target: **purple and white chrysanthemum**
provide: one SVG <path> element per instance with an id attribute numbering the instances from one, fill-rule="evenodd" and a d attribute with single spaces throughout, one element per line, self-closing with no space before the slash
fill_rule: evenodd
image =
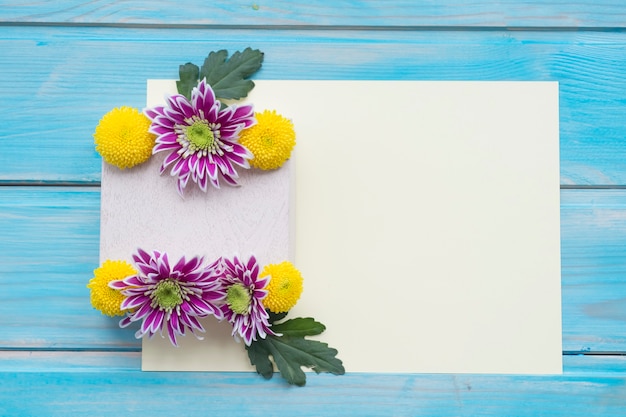
<path id="1" fill-rule="evenodd" d="M 220 320 L 224 317 L 219 305 L 223 302 L 225 295 L 220 279 L 222 271 L 221 264 L 217 261 L 207 266 L 202 265 L 204 258 L 196 257 L 187 260 L 183 257 L 172 267 L 169 262 L 167 254 L 155 251 L 151 254 L 139 248 L 137 254 L 133 255 L 133 259 L 139 272 L 135 275 L 119 280 L 110 282 L 109 287 L 120 290 L 125 297 L 120 309 L 131 310 L 120 322 L 120 327 L 125 327 L 134 321 L 144 320 L 135 335 L 138 339 L 146 335 L 151 337 L 158 332 L 162 335 L 166 332 L 172 344 L 177 347 L 176 336 L 183 336 L 187 328 L 199 338 L 195 331 L 205 332 L 198 318 L 213 315 Z"/>
<path id="2" fill-rule="evenodd" d="M 198 184 L 201 189 L 206 192 L 209 183 L 219 189 L 219 176 L 231 185 L 237 185 L 238 174 L 235 169 L 235 165 L 248 169 L 252 153 L 238 142 L 240 131 L 256 123 L 252 105 L 232 105 L 222 109 L 210 85 L 204 79 L 191 91 L 191 102 L 181 94 L 175 94 L 167 98 L 167 105 L 147 109 L 143 112 L 152 122 L 149 131 L 157 136 L 153 150 L 153 154 L 164 151 L 169 152 L 160 169 L 161 175 L 171 165 L 170 175 L 178 177 L 177 185 L 178 191 L 182 196 L 189 179 Z"/>
<path id="3" fill-rule="evenodd" d="M 270 277 L 258 278 L 259 268 L 255 257 L 251 256 L 247 262 L 243 263 L 236 255 L 232 260 L 222 258 L 223 266 L 222 284 L 226 292 L 225 303 L 221 306 L 224 317 L 233 325 L 232 333 L 235 338 L 242 337 L 247 347 L 259 337 L 264 338 L 269 334 L 276 334 L 270 329 L 269 316 L 262 302 L 267 295 L 266 287 L 269 282 Z"/>

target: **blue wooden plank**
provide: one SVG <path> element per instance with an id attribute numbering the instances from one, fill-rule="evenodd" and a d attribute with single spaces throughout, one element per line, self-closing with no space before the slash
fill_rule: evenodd
<path id="1" fill-rule="evenodd" d="M 257 76 L 261 79 L 492 80 L 555 80 L 560 82 L 561 135 L 561 180 L 563 184 L 626 184 L 623 156 L 626 152 L 626 127 L 622 116 L 626 113 L 626 32 L 446 31 L 286 31 L 125 29 L 115 28 L 5 27 L 0 30 L 0 46 L 3 56 L 0 66 L 0 122 L 3 127 L 3 138 L 0 142 L 0 181 L 70 181 L 97 182 L 100 177 L 100 160 L 92 146 L 92 132 L 100 117 L 113 107 L 123 105 L 143 107 L 145 99 L 145 79 L 150 78 L 176 78 L 179 64 L 189 61 L 200 63 L 208 51 L 221 48 L 239 50 L 251 45 L 266 52 L 264 67 Z M 339 107 L 340 102 L 328 102 Z"/>
<path id="2" fill-rule="evenodd" d="M 144 78 L 173 78 L 177 65 L 190 59 L 199 62 L 210 48 L 240 49 L 255 44 L 268 54 L 260 78 L 417 79 L 540 79 L 561 81 L 562 184 L 626 184 L 623 165 L 626 51 L 625 8 L 619 0 L 573 3 L 563 0 L 531 0 L 491 2 L 387 2 L 383 8 L 375 1 L 247 2 L 184 2 L 107 1 L 21 2 L 3 1 L 0 22 L 68 23 L 231 26 L 271 30 L 220 30 L 0 27 L 0 122 L 4 126 L 0 146 L 0 181 L 34 182 L 43 181 L 98 182 L 100 164 L 89 140 L 94 125 L 108 108 L 122 104 L 142 107 Z M 0 187 L 0 314 L 4 317 L 0 342 L 0 356 L 0 415 L 91 415 L 117 415 L 134 411 L 155 415 L 204 415 L 208 412 L 251 415 L 475 415 L 537 416 L 625 415 L 626 403 L 626 360 L 624 356 L 564 356 L 564 376 L 400 375 L 349 374 L 343 377 L 311 376 L 307 389 L 286 389 L 278 379 L 267 383 L 254 374 L 204 373 L 139 373 L 139 353 L 114 352 L 140 346 L 131 335 L 89 308 L 85 283 L 97 263 L 99 189 L 95 188 Z M 564 349 L 572 351 L 625 351 L 626 291 L 625 272 L 626 190 L 566 190 L 562 192 L 563 310 Z M 596 32 L 466 30 L 462 27 L 600 28 Z M 440 27 L 432 31 L 380 31 L 387 28 Z M 325 25 L 360 28 L 365 30 L 318 30 Z M 317 30 L 275 31 L 278 25 Z M 74 352 L 67 349 L 101 349 L 97 352 Z"/>
<path id="3" fill-rule="evenodd" d="M 0 187 L 0 230 L 2 234 L 0 260 L 0 307 L 5 318 L 0 335 L 0 346 L 16 348 L 27 347 L 46 347 L 50 348 L 73 347 L 139 347 L 132 330 L 119 329 L 116 320 L 107 319 L 89 305 L 89 290 L 85 287 L 99 261 L 99 188 L 74 188 Z"/>
<path id="4" fill-rule="evenodd" d="M 626 192 L 622 190 L 571 190 L 561 192 L 561 233 L 563 289 L 563 329 L 580 328 L 595 329 L 586 335 L 582 333 L 573 333 L 564 339 L 564 349 L 574 351 L 599 350 L 612 350 L 612 347 L 626 343 L 625 325 L 626 321 L 626 241 Z"/>
<path id="5" fill-rule="evenodd" d="M 50 350 L 15 350 L 13 351 L 0 351 L 0 372 L 37 372 L 43 370 L 49 372 L 84 372 L 88 371 L 97 372 L 136 372 L 141 370 L 141 352 L 86 351 Z"/>
<path id="6" fill-rule="evenodd" d="M 101 349 L 118 349 L 139 348 L 139 342 L 134 339 L 132 329 L 117 329 L 117 320 L 100 315 L 89 306 L 89 293 L 85 286 L 98 264 L 99 214 L 99 189 L 94 187 L 0 187 L 0 230 L 3 236 L 0 245 L 0 317 L 9 318 L 0 333 L 0 348 Z M 626 334 L 623 329 L 626 318 L 626 223 L 626 190 L 563 190 L 561 194 L 562 206 L 562 265 L 563 347 L 565 351 L 594 352 L 601 351 L 626 351 Z"/>
<path id="7" fill-rule="evenodd" d="M 44 371 L 52 373 L 69 371 L 78 372 L 136 372 L 140 370 L 141 364 L 141 352 L 99 351 L 43 350 L 6 350 L 0 352 L 0 372 L 33 372 Z M 599 355 L 577 354 L 577 355 L 563 355 L 563 374 L 568 377 L 590 375 L 613 377 L 622 377 L 626 370 L 626 355 Z M 241 374 L 251 380 L 260 378 L 253 372 Z M 150 372 L 150 374 L 161 376 L 171 374 Z M 190 373 L 176 373 L 184 377 Z M 220 373 L 211 372 L 207 375 L 215 375 Z M 317 378 L 312 372 L 310 378 Z M 427 376 L 432 374 L 411 374 Z M 517 375 L 509 375 L 514 379 Z M 357 374 L 362 376 L 371 374 Z"/>
<path id="8" fill-rule="evenodd" d="M 537 27 L 625 27 L 626 11 L 621 0 L 608 0 L 572 2 L 565 0 L 505 0 L 494 2 L 484 0 L 464 1 L 422 1 L 400 0 L 386 1 L 383 8 L 377 0 L 342 0 L 334 1 L 320 0 L 302 1 L 274 0 L 269 2 L 241 0 L 222 0 L 216 1 L 188 0 L 184 2 L 158 2 L 142 0 L 112 1 L 91 1 L 67 0 L 60 2 L 5 0 L 2 4 L 1 20 L 7 22 L 119 23 L 198 25 L 223 25 L 270 26 L 285 25 L 293 26 L 314 25 L 343 26 L 391 26 L 395 27 L 418 26 L 487 26 L 510 27 L 514 26 Z"/>
<path id="9" fill-rule="evenodd" d="M 309 375 L 306 388 L 287 387 L 278 377 L 267 382 L 254 373 L 213 373 L 141 372 L 129 363 L 128 357 L 90 358 L 91 352 L 74 355 L 88 357 L 75 360 L 82 365 L 68 366 L 65 359 L 52 354 L 34 355 L 31 366 L 22 358 L 0 359 L 0 414 L 7 417 L 36 415 L 57 416 L 120 416 L 135 412 L 150 416 L 165 415 L 202 416 L 208 415 L 285 416 L 379 416 L 383 415 L 406 416 L 548 416 L 587 417 L 592 415 L 623 416 L 626 408 L 626 390 L 623 359 L 585 357 L 581 360 L 590 364 L 585 369 L 555 376 L 475 375 L 453 374 L 348 374 L 343 376 Z M 11 364 L 16 362 L 25 367 L 15 370 Z M 59 367 L 54 363 L 60 358 L 63 362 Z M 591 368 L 603 371 L 590 373 Z"/>

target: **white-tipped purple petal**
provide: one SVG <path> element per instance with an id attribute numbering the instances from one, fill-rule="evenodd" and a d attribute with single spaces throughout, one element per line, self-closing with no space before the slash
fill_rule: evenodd
<path id="1" fill-rule="evenodd" d="M 249 160 L 254 157 L 247 149 L 237 143 L 240 132 L 256 123 L 252 105 L 233 105 L 222 109 L 220 103 L 209 84 L 203 80 L 191 91 L 191 101 L 178 93 L 166 98 L 166 105 L 145 109 L 144 113 L 151 121 L 150 132 L 158 135 L 152 153 L 166 152 L 167 156 L 159 169 L 161 174 L 169 169 L 172 176 L 178 177 L 177 190 L 182 197 L 190 179 L 202 190 L 206 192 L 209 184 L 215 188 L 220 188 L 220 178 L 230 185 L 238 185 L 237 181 L 238 175 L 234 165 L 244 169 L 250 169 Z M 195 125 L 210 129 L 211 133 L 206 133 L 204 140 L 197 140 L 197 136 L 187 136 L 188 127 Z M 197 127 L 194 132 L 198 133 Z"/>
<path id="2" fill-rule="evenodd" d="M 241 337 L 248 346 L 259 337 L 264 338 L 269 334 L 274 334 L 270 328 L 269 317 L 262 302 L 263 298 L 268 294 L 265 288 L 270 279 L 258 279 L 259 266 L 255 257 L 251 256 L 247 261 L 243 262 L 235 255 L 232 260 L 227 258 L 223 260 L 222 264 L 224 268 L 221 277 L 222 284 L 227 294 L 229 288 L 233 285 L 239 285 L 249 291 L 250 303 L 247 309 L 247 313 L 234 312 L 229 306 L 227 295 L 224 302 L 220 308 L 226 319 L 230 322 L 233 327 L 233 334 L 236 338 Z"/>
<path id="3" fill-rule="evenodd" d="M 143 109 L 143 112 L 145 116 L 152 120 L 164 114 L 163 111 L 163 106 L 155 106 L 157 107 Z"/>
<path id="4" fill-rule="evenodd" d="M 120 328 L 124 328 L 131 324 L 131 321 L 129 316 L 127 315 L 121 319 L 119 323 Z"/>
<path id="5" fill-rule="evenodd" d="M 167 253 L 157 251 L 147 252 L 140 248 L 132 257 L 141 273 L 125 279 L 124 286 L 116 281 L 114 285 L 126 297 L 122 303 L 128 311 L 126 317 L 120 322 L 120 326 L 127 326 L 132 322 L 141 321 L 140 329 L 136 332 L 136 337 L 151 337 L 158 332 L 162 335 L 166 334 L 173 345 L 177 345 L 177 336 L 183 336 L 186 330 L 205 332 L 198 318 L 213 315 L 221 319 L 223 314 L 219 307 L 225 295 L 220 279 L 220 270 L 214 263 L 207 266 L 203 264 L 203 257 L 194 257 L 189 259 L 181 258 L 171 268 Z M 128 286 L 129 281 L 133 286 Z"/>

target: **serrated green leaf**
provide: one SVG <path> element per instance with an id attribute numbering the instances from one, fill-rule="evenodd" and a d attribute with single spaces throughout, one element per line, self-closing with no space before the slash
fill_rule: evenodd
<path id="1" fill-rule="evenodd" d="M 269 353 L 264 347 L 262 343 L 253 342 L 249 347 L 247 346 L 246 348 L 250 362 L 254 366 L 256 367 L 257 372 L 261 375 L 266 379 L 271 379 L 274 373 L 273 364 L 269 357 Z"/>
<path id="2" fill-rule="evenodd" d="M 184 95 L 187 99 L 191 100 L 191 91 L 198 84 L 200 70 L 198 66 L 191 63 L 186 63 L 186 64 L 179 66 L 179 77 L 180 79 L 176 82 L 178 93 Z"/>
<path id="3" fill-rule="evenodd" d="M 200 69 L 200 78 L 206 78 L 207 83 L 210 84 L 217 98 L 222 99 L 240 99 L 246 96 L 254 86 L 253 81 L 246 79 L 260 69 L 263 59 L 263 53 L 255 49 L 247 48 L 241 52 L 237 51 L 227 60 L 228 54 L 226 50 L 221 50 L 216 52 L 212 52 L 208 55 Z"/>
<path id="4" fill-rule="evenodd" d="M 288 337 L 303 337 L 321 334 L 326 328 L 322 323 L 316 321 L 312 318 L 294 318 L 281 323 L 273 324 L 271 329 L 275 332 Z"/>
<path id="5" fill-rule="evenodd" d="M 269 335 L 264 339 L 259 339 L 246 348 L 250 359 L 257 368 L 257 372 L 266 377 L 269 373 L 267 369 L 269 358 L 263 357 L 271 355 L 281 375 L 288 383 L 300 386 L 304 386 L 306 382 L 306 376 L 301 367 L 308 367 L 317 373 L 328 372 L 338 375 L 344 374 L 345 370 L 341 360 L 336 357 L 337 350 L 320 341 L 310 340 L 298 337 L 274 336 Z"/>
<path id="6" fill-rule="evenodd" d="M 324 372 L 329 372 L 338 375 L 344 374 L 345 370 L 342 364 L 342 361 L 336 358 L 337 350 L 329 347 L 328 344 L 322 342 L 300 338 L 294 338 L 269 336 L 266 340 L 268 343 L 268 349 L 272 356 L 282 377 L 290 383 L 300 386 L 304 386 L 306 382 L 306 377 L 301 368 L 303 366 L 310 368 L 317 373 Z"/>
<path id="7" fill-rule="evenodd" d="M 202 77 L 207 79 L 207 83 L 208 81 L 217 77 L 213 74 L 222 66 L 223 66 L 228 57 L 228 53 L 227 50 L 221 50 L 217 51 L 213 51 L 209 53 L 203 64 L 200 72 Z"/>

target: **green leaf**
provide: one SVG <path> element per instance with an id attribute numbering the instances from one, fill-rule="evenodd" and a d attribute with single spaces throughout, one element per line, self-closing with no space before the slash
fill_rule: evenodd
<path id="1" fill-rule="evenodd" d="M 187 99 L 191 100 L 191 92 L 193 88 L 197 85 L 199 77 L 199 67 L 191 63 L 186 63 L 186 64 L 179 66 L 179 76 L 180 80 L 176 82 L 177 86 L 178 93 L 184 95 Z"/>
<path id="2" fill-rule="evenodd" d="M 324 372 L 329 372 L 338 375 L 346 373 L 341 361 L 336 356 L 337 350 L 329 347 L 326 343 L 300 338 L 279 337 L 269 336 L 266 340 L 268 345 L 268 349 L 274 360 L 281 375 L 287 382 L 300 386 L 304 386 L 306 382 L 306 376 L 300 367 L 304 366 L 310 368 L 317 373 Z"/>
<path id="3" fill-rule="evenodd" d="M 322 323 L 316 321 L 312 318 L 294 318 L 281 323 L 273 324 L 271 329 L 275 332 L 289 337 L 301 337 L 321 334 L 326 328 Z"/>
<path id="4" fill-rule="evenodd" d="M 274 313 L 268 309 L 265 310 L 268 312 L 269 317 L 268 322 L 273 325 L 275 322 L 281 320 L 287 316 L 288 312 Z"/>
<path id="5" fill-rule="evenodd" d="M 269 358 L 269 353 L 261 343 L 253 342 L 250 347 L 246 347 L 248 355 L 251 364 L 256 366 L 257 372 L 261 375 L 266 379 L 271 379 L 274 373 L 273 364 Z"/>
<path id="6" fill-rule="evenodd" d="M 250 48 L 246 48 L 243 52 L 236 51 L 228 60 L 228 54 L 226 50 L 222 50 L 210 53 L 205 60 L 200 70 L 199 79 L 206 78 L 207 83 L 210 84 L 217 98 L 222 99 L 240 99 L 247 96 L 254 86 L 253 82 L 247 78 L 260 69 L 263 61 L 263 53 L 258 50 L 254 50 Z"/>
<path id="7" fill-rule="evenodd" d="M 326 372 L 341 375 L 345 373 L 342 361 L 336 357 L 337 350 L 320 341 L 310 340 L 299 337 L 277 336 L 269 335 L 264 339 L 259 339 L 246 348 L 252 365 L 256 366 L 258 373 L 269 379 L 273 373 L 269 371 L 270 354 L 273 359 L 281 375 L 288 383 L 300 386 L 304 386 L 306 382 L 306 376 L 301 367 L 308 367 L 317 373 Z"/>

